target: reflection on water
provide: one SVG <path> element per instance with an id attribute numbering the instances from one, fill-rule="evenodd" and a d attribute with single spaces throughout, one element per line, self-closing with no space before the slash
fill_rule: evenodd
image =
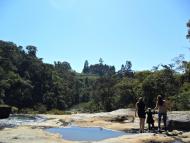
<path id="1" fill-rule="evenodd" d="M 182 141 L 178 140 L 175 141 L 171 143 L 182 143 Z"/>
<path id="2" fill-rule="evenodd" d="M 19 125 L 33 125 L 35 123 L 41 122 L 45 120 L 45 118 L 41 116 L 29 115 L 24 115 L 18 114 L 16 115 L 10 115 L 9 118 L 5 119 L 0 119 L 0 128 L 9 127 L 13 127 Z"/>
<path id="3" fill-rule="evenodd" d="M 75 141 L 97 141 L 109 138 L 112 138 L 124 135 L 128 134 L 127 133 L 119 131 L 108 130 L 106 129 L 95 127 L 88 127 L 88 128 L 73 126 L 69 126 L 71 127 L 59 128 L 50 128 L 45 130 L 52 133 L 59 133 L 62 137 L 63 139 Z"/>

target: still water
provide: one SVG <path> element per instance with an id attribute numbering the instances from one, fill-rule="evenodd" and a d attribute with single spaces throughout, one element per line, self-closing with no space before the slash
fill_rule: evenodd
<path id="1" fill-rule="evenodd" d="M 59 133 L 62 137 L 62 138 L 66 140 L 77 141 L 97 141 L 109 138 L 112 138 L 124 135 L 128 134 L 127 133 L 119 131 L 117 131 L 109 130 L 97 127 L 86 127 L 70 126 L 71 127 L 57 128 L 50 128 L 45 130 L 52 133 Z"/>

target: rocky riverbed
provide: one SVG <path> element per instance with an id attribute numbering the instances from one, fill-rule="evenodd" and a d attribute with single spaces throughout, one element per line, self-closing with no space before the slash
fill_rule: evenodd
<path id="1" fill-rule="evenodd" d="M 19 125 L 15 127 L 11 128 L 4 128 L 0 130 L 0 143 L 59 143 L 74 143 L 80 141 L 69 141 L 65 140 L 58 134 L 49 133 L 43 129 L 53 127 L 63 127 L 71 124 L 83 127 L 99 127 L 107 129 L 122 131 L 134 133 L 136 134 L 124 135 L 119 137 L 107 139 L 99 141 L 96 141 L 96 143 L 127 143 L 125 142 L 132 143 L 178 143 L 182 142 L 186 143 L 190 143 L 190 131 L 190 127 L 186 126 L 189 130 L 180 131 L 180 126 L 181 122 L 188 124 L 190 121 L 190 112 L 182 112 L 184 111 L 176 112 L 172 112 L 168 114 L 169 120 L 173 123 L 170 123 L 172 127 L 173 131 L 165 133 L 150 133 L 148 132 L 140 134 L 138 133 L 139 121 L 137 117 L 134 117 L 134 111 L 131 109 L 122 109 L 111 112 L 102 113 L 86 114 L 82 114 L 60 115 L 39 115 L 47 119 L 40 122 L 35 122 L 28 124 Z M 175 125 L 178 128 L 175 131 Z M 181 118 L 184 117 L 184 120 Z"/>

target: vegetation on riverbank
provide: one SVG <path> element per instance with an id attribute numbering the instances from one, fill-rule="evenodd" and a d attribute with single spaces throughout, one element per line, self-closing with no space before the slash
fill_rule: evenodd
<path id="1" fill-rule="evenodd" d="M 42 58 L 38 58 L 36 54 L 38 49 L 34 46 L 28 46 L 24 49 L 22 46 L 18 46 L 11 42 L 0 41 L 0 103 L 16 107 L 21 111 L 37 111 L 40 113 L 44 113 L 48 111 L 54 111 L 72 109 L 78 111 L 92 112 L 103 111 L 111 111 L 120 108 L 133 107 L 138 97 L 143 96 L 147 106 L 152 107 L 155 105 L 155 99 L 158 94 L 163 95 L 167 100 L 169 108 L 176 110 L 190 110 L 190 62 L 185 60 L 182 54 L 174 59 L 172 64 L 154 66 L 152 70 L 146 71 L 132 71 L 132 64 L 130 61 L 126 61 L 126 63 L 121 65 L 121 69 L 116 72 L 114 66 L 104 64 L 102 58 L 100 58 L 99 63 L 93 65 L 89 65 L 88 60 L 85 61 L 82 73 L 78 73 L 73 70 L 68 62 L 62 62 L 58 61 L 53 64 L 48 64 L 43 62 Z M 190 28 L 190 23 L 186 25 Z M 189 38 L 190 33 L 188 33 L 187 38 Z"/>

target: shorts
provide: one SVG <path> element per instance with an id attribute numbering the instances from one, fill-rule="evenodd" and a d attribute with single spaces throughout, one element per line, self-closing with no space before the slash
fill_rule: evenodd
<path id="1" fill-rule="evenodd" d="M 142 112 L 138 112 L 138 117 L 141 118 L 146 118 L 146 114 Z"/>

